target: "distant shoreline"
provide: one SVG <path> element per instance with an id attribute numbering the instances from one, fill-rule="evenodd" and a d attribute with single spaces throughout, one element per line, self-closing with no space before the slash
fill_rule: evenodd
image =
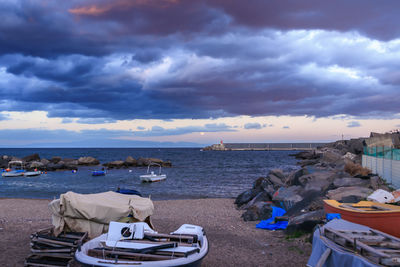
<path id="1" fill-rule="evenodd" d="M 325 145 L 329 143 L 316 143 L 312 142 L 306 143 L 223 143 L 222 140 L 220 144 L 214 144 L 210 146 L 203 148 L 203 150 L 208 151 L 299 151 L 312 150 Z"/>

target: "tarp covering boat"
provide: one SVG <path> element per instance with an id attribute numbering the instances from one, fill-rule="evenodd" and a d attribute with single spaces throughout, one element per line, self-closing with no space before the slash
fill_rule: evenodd
<path id="1" fill-rule="evenodd" d="M 136 195 L 125 195 L 110 191 L 96 194 L 78 194 L 71 191 L 60 195 L 59 199 L 54 200 L 48 205 L 52 214 L 52 223 L 54 227 L 54 231 L 56 235 L 63 231 L 88 232 L 90 238 L 94 237 L 107 232 L 109 221 L 118 221 L 127 216 L 132 216 L 133 221 L 146 221 L 151 227 L 150 216 L 153 214 L 154 208 L 152 201 L 148 198 L 144 198 Z"/>
<path id="2" fill-rule="evenodd" d="M 332 251 L 322 266 L 326 267 L 343 266 L 366 267 L 370 267 L 379 266 L 361 256 L 357 254 L 353 253 L 321 235 L 322 229 L 316 229 L 313 236 L 313 248 L 312 253 L 308 261 L 307 266 L 312 267 L 317 266 L 320 259 L 326 250 L 330 249 Z M 352 223 L 345 220 L 339 219 L 334 219 L 322 227 L 329 227 L 338 230 L 362 230 L 366 231 L 370 229 L 369 227 L 357 224 Z"/>

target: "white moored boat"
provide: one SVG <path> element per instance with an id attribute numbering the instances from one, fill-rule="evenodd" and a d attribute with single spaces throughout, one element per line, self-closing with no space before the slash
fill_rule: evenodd
<path id="1" fill-rule="evenodd" d="M 155 182 L 163 180 L 167 179 L 166 178 L 166 174 L 161 174 L 161 165 L 156 163 L 151 163 L 148 165 L 147 172 L 145 175 L 141 175 L 140 178 L 142 182 Z M 159 173 L 157 174 L 153 173 L 155 172 L 153 171 L 150 172 L 150 167 L 153 166 L 159 166 Z"/>
<path id="2" fill-rule="evenodd" d="M 194 225 L 186 224 L 182 225 L 179 229 L 169 234 L 160 234 L 153 230 L 145 222 L 133 223 L 129 224 L 116 222 L 111 222 L 109 226 L 109 230 L 107 234 L 103 234 L 93 239 L 82 245 L 75 254 L 75 259 L 80 263 L 87 266 L 108 266 L 129 267 L 136 266 L 149 267 L 184 266 L 200 266 L 202 259 L 208 254 L 208 241 L 202 227 Z"/>
<path id="3" fill-rule="evenodd" d="M 37 176 L 41 175 L 42 172 L 40 171 L 26 171 L 28 172 L 24 172 L 24 176 L 28 177 Z"/>
<path id="4" fill-rule="evenodd" d="M 7 171 L 2 173 L 2 176 L 5 177 L 14 177 L 23 176 L 25 171 L 23 169 L 23 165 L 22 161 L 10 161 L 8 164 L 8 166 Z M 13 165 L 16 165 L 16 168 L 19 168 L 15 170 L 11 170 L 11 169 Z"/>

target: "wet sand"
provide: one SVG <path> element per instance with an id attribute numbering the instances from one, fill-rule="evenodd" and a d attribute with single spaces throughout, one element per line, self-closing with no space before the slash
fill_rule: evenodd
<path id="1" fill-rule="evenodd" d="M 257 222 L 244 222 L 240 217 L 242 211 L 236 209 L 233 199 L 192 199 L 188 200 L 176 200 L 154 201 L 155 210 L 151 220 L 158 232 L 170 232 L 178 228 L 181 224 L 188 223 L 202 226 L 205 230 L 210 243 L 210 250 L 203 262 L 202 266 L 305 266 L 311 251 L 311 245 L 305 237 L 296 239 L 285 239 L 283 232 L 279 231 L 268 231 L 254 228 Z M 29 254 L 29 235 L 38 230 L 51 226 L 51 217 L 47 206 L 50 200 L 14 199 L 0 199 L 0 261 L 2 266 L 23 266 L 24 260 Z"/>

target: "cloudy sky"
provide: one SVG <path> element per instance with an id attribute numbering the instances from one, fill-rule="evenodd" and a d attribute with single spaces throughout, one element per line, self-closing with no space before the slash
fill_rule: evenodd
<path id="1" fill-rule="evenodd" d="M 330 141 L 368 135 L 370 131 L 384 132 L 400 128 L 400 0 L 353 0 L 325 1 L 315 0 L 239 1 L 217 0 L 210 1 L 166 0 L 75 0 L 68 1 L 41 0 L 2 0 L 0 7 L 0 147 L 46 146 L 190 146 L 226 142 L 289 142 Z"/>

